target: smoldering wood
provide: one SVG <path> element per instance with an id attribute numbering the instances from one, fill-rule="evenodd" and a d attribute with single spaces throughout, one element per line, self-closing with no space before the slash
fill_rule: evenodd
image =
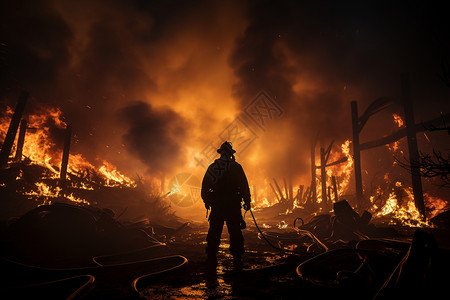
<path id="1" fill-rule="evenodd" d="M 65 135 L 64 146 L 63 152 L 61 165 L 60 176 L 61 185 L 65 185 L 69 157 L 70 149 L 71 138 L 72 130 L 70 125 L 68 125 L 65 131 Z"/>
<path id="2" fill-rule="evenodd" d="M 19 97 L 18 102 L 14 111 L 9 127 L 3 143 L 2 148 L 0 152 L 0 168 L 4 168 L 7 164 L 16 135 L 19 124 L 22 118 L 23 113 L 25 109 L 29 94 L 28 92 L 22 92 L 21 96 Z"/>
<path id="3" fill-rule="evenodd" d="M 24 144 L 27 127 L 27 120 L 23 119 L 20 124 L 19 133 L 17 144 L 17 146 L 15 156 L 15 160 L 17 161 L 21 161 L 22 159 L 23 148 Z"/>

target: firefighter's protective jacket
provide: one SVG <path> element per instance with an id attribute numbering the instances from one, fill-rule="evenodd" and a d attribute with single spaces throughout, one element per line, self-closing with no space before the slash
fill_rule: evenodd
<path id="1" fill-rule="evenodd" d="M 206 207 L 210 207 L 214 210 L 221 210 L 240 209 L 242 200 L 246 204 L 250 205 L 250 192 L 247 179 L 242 166 L 234 160 L 223 158 L 217 159 L 209 166 L 202 183 L 201 195 Z"/>

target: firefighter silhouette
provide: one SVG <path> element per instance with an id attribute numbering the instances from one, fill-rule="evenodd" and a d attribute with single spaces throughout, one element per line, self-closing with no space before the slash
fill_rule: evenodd
<path id="1" fill-rule="evenodd" d="M 243 169 L 240 164 L 236 162 L 234 155 L 235 151 L 230 142 L 225 141 L 217 151 L 220 155 L 220 158 L 215 160 L 208 168 L 202 182 L 201 196 L 205 204 L 206 209 L 211 209 L 209 220 L 210 225 L 206 240 L 207 240 L 207 245 L 206 249 L 208 266 L 215 269 L 217 265 L 217 255 L 224 223 L 226 223 L 230 238 L 230 251 L 233 256 L 233 265 L 235 269 L 242 269 L 242 261 L 241 257 L 244 252 L 244 239 L 242 233 L 241 228 L 245 228 L 245 223 L 242 217 L 241 210 L 241 204 L 246 211 L 250 209 L 250 192 L 247 179 Z"/>

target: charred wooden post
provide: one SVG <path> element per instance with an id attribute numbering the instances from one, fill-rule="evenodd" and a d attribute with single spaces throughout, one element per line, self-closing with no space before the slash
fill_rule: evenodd
<path id="1" fill-rule="evenodd" d="M 290 172 L 289 181 L 289 199 L 293 199 L 294 198 L 293 191 L 292 176 L 292 172 Z"/>
<path id="2" fill-rule="evenodd" d="M 63 187 L 65 186 L 68 163 L 70 150 L 71 136 L 72 131 L 70 125 L 68 125 L 65 132 L 64 148 L 63 151 L 61 166 L 60 175 L 60 182 Z"/>
<path id="3" fill-rule="evenodd" d="M 355 177 L 356 199 L 356 207 L 360 209 L 363 205 L 363 193 L 362 180 L 361 169 L 360 150 L 360 146 L 359 135 L 360 131 L 358 119 L 358 109 L 356 101 L 352 101 L 351 104 L 352 123 L 353 139 L 353 149 L 354 171 Z"/>
<path id="4" fill-rule="evenodd" d="M 284 183 L 285 195 L 286 199 L 290 199 L 288 191 L 287 183 L 286 182 L 286 178 L 283 178 Z"/>
<path id="5" fill-rule="evenodd" d="M 17 161 L 21 161 L 22 159 L 23 148 L 24 144 L 25 136 L 27 128 L 27 120 L 23 119 L 20 124 L 19 133 L 17 144 L 17 146 L 15 156 L 15 160 Z"/>
<path id="6" fill-rule="evenodd" d="M 320 149 L 320 155 L 321 163 L 320 167 L 321 171 L 321 175 L 322 195 L 322 207 L 325 208 L 328 206 L 327 195 L 326 176 L 326 163 L 325 150 L 322 146 Z"/>
<path id="7" fill-rule="evenodd" d="M 281 190 L 275 178 L 273 178 L 273 180 L 277 189 L 277 191 L 278 191 L 281 198 L 282 199 L 283 199 L 283 195 Z"/>
<path id="8" fill-rule="evenodd" d="M 316 181 L 316 173 L 315 154 L 315 143 L 314 139 L 311 143 L 311 186 L 310 186 L 312 197 L 312 201 L 314 204 L 317 203 Z"/>
<path id="9" fill-rule="evenodd" d="M 402 74 L 401 80 L 403 103 L 404 103 L 405 121 L 407 132 L 407 138 L 409 154 L 409 158 L 411 166 L 411 171 L 413 192 L 415 204 L 416 207 L 422 216 L 425 217 L 425 207 L 424 203 L 420 169 L 419 167 L 420 159 L 417 142 L 414 117 L 413 104 L 411 98 L 411 91 L 410 87 L 409 78 L 407 74 Z"/>
<path id="10" fill-rule="evenodd" d="M 279 196 L 275 190 L 272 184 L 270 182 L 270 186 L 277 199 L 278 202 L 280 202 L 280 197 Z"/>
<path id="11" fill-rule="evenodd" d="M 327 189 L 328 191 L 327 196 L 329 200 L 330 203 L 332 203 L 332 199 L 331 192 L 332 187 L 330 186 L 328 186 Z M 327 207 L 328 209 L 328 204 Z"/>
<path id="12" fill-rule="evenodd" d="M 306 202 L 304 201 L 303 200 L 304 196 L 303 192 L 304 188 L 304 185 L 300 185 L 299 189 L 298 190 L 298 200 L 300 204 L 300 200 L 302 202 Z"/>
<path id="13" fill-rule="evenodd" d="M 18 127 L 24 111 L 29 94 L 28 92 L 22 92 L 21 96 L 20 96 L 14 112 L 11 121 L 0 152 L 0 168 L 4 168 L 7 164 L 12 147 L 14 142 Z"/>

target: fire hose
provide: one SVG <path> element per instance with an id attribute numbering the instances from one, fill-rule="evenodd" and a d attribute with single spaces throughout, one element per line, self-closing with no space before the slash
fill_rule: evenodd
<path id="1" fill-rule="evenodd" d="M 252 210 L 250 208 L 249 210 L 251 214 L 255 225 L 261 235 L 266 242 L 272 247 L 280 251 L 296 254 L 302 254 L 293 250 L 286 249 L 273 245 L 270 241 L 264 234 L 258 225 Z M 296 232 L 302 233 L 310 237 L 313 241 L 319 245 L 326 251 L 328 251 L 328 247 L 315 236 L 314 234 L 307 230 L 304 230 L 296 228 Z"/>

